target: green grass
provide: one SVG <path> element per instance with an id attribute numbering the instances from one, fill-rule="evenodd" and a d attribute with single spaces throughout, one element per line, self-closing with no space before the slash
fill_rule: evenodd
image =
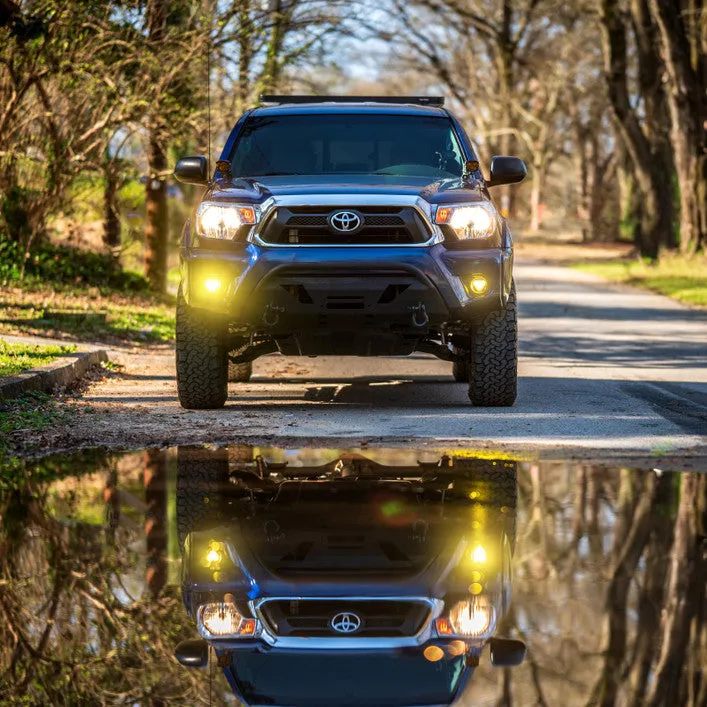
<path id="1" fill-rule="evenodd" d="M 118 339 L 139 342 L 166 342 L 174 339 L 174 316 L 171 309 L 154 306 L 113 306 L 109 305 L 89 313 L 66 311 L 45 310 L 36 312 L 36 318 L 31 321 L 24 321 L 27 327 L 49 331 L 60 331 L 82 340 L 93 340 Z"/>
<path id="2" fill-rule="evenodd" d="M 77 349 L 74 345 L 52 345 L 44 346 L 21 344 L 13 344 L 0 340 L 0 377 L 8 377 L 46 364 Z"/>
<path id="3" fill-rule="evenodd" d="M 18 398 L 0 401 L 0 489 L 6 480 L 4 471 L 8 472 L 18 464 L 11 454 L 22 446 L 22 439 L 17 439 L 20 434 L 24 440 L 28 431 L 40 431 L 66 419 L 66 413 L 59 411 L 54 401 L 50 395 L 38 392 L 32 392 Z"/>
<path id="4" fill-rule="evenodd" d="M 610 281 L 640 286 L 689 305 L 707 307 L 707 257 L 703 256 L 689 259 L 681 256 L 665 255 L 655 264 L 638 260 L 589 263 L 576 263 L 572 266 L 580 270 L 598 275 Z"/>
<path id="5" fill-rule="evenodd" d="M 106 342 L 164 343 L 174 340 L 174 297 L 146 295 L 128 296 L 121 293 L 106 295 L 93 288 L 76 287 L 65 290 L 57 290 L 25 285 L 0 292 L 0 333 L 29 333 L 76 340 Z"/>

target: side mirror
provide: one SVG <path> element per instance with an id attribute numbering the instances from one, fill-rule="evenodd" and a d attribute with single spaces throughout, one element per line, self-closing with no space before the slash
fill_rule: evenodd
<path id="1" fill-rule="evenodd" d="M 208 163 L 206 157 L 202 156 L 191 156 L 179 159 L 174 170 L 174 174 L 177 180 L 183 183 L 201 185 L 207 184 L 208 178 Z"/>
<path id="2" fill-rule="evenodd" d="M 493 667 L 510 667 L 519 665 L 524 661 L 527 651 L 526 645 L 522 641 L 518 640 L 494 637 L 489 640 L 490 648 L 491 660 Z"/>
<path id="3" fill-rule="evenodd" d="M 490 178 L 487 182 L 488 187 L 522 182 L 527 175 L 527 169 L 524 161 L 519 158 L 510 156 L 495 156 L 491 158 Z"/>
<path id="4" fill-rule="evenodd" d="M 209 647 L 207 642 L 202 639 L 190 639 L 182 641 L 178 644 L 175 650 L 175 656 L 180 664 L 189 668 L 203 668 L 208 665 L 209 653 Z"/>

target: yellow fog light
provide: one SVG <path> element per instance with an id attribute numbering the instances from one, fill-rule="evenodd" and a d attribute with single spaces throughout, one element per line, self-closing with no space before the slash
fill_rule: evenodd
<path id="1" fill-rule="evenodd" d="M 472 559 L 474 563 L 482 564 L 485 563 L 487 558 L 485 549 L 479 544 L 473 551 L 472 555 Z"/>
<path id="2" fill-rule="evenodd" d="M 207 291 L 211 293 L 216 293 L 221 287 L 221 283 L 219 279 L 213 278 L 209 278 L 204 281 L 204 286 Z"/>
<path id="3" fill-rule="evenodd" d="M 482 295 L 487 291 L 488 287 L 488 282 L 486 278 L 482 275 L 473 275 L 469 282 L 469 287 L 472 293 L 476 295 Z"/>
<path id="4" fill-rule="evenodd" d="M 226 549 L 223 543 L 216 541 L 211 541 L 205 554 L 203 562 L 203 566 L 204 566 L 213 571 L 220 570 L 221 562 L 223 561 Z"/>

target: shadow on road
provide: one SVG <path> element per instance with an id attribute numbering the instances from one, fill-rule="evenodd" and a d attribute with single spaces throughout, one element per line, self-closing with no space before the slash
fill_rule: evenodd
<path id="1" fill-rule="evenodd" d="M 376 376 L 371 378 L 351 379 L 326 377 L 262 379 L 243 385 L 230 385 L 230 399 L 224 410 L 198 412 L 231 426 L 234 414 L 253 414 L 291 426 L 307 425 L 313 417 L 343 428 L 336 433 L 358 433 L 379 427 L 385 434 L 419 433 L 424 427 L 438 435 L 451 436 L 467 434 L 551 439 L 579 438 L 593 436 L 618 439 L 639 435 L 661 435 L 672 425 L 685 434 L 702 435 L 707 428 L 707 384 L 693 384 L 688 388 L 681 384 L 543 377 L 520 377 L 518 402 L 512 408 L 474 408 L 469 403 L 465 386 L 442 377 L 431 376 L 403 378 Z M 127 405 L 165 405 L 172 409 L 179 404 L 171 388 L 162 395 L 133 396 L 92 398 L 93 404 L 120 403 Z M 344 416 L 329 418 L 332 408 L 346 409 Z M 380 425 L 385 421 L 385 431 Z"/>

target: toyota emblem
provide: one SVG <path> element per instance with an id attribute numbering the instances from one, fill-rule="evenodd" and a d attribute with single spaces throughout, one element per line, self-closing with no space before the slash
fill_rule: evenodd
<path id="1" fill-rule="evenodd" d="M 355 212 L 351 211 L 340 211 L 332 214 L 329 219 L 331 227 L 340 232 L 351 233 L 359 229 L 363 222 L 361 216 Z"/>
<path id="2" fill-rule="evenodd" d="M 333 617 L 330 623 L 332 629 L 338 633 L 349 634 L 353 633 L 359 630 L 362 622 L 359 616 L 350 612 L 342 612 Z"/>

